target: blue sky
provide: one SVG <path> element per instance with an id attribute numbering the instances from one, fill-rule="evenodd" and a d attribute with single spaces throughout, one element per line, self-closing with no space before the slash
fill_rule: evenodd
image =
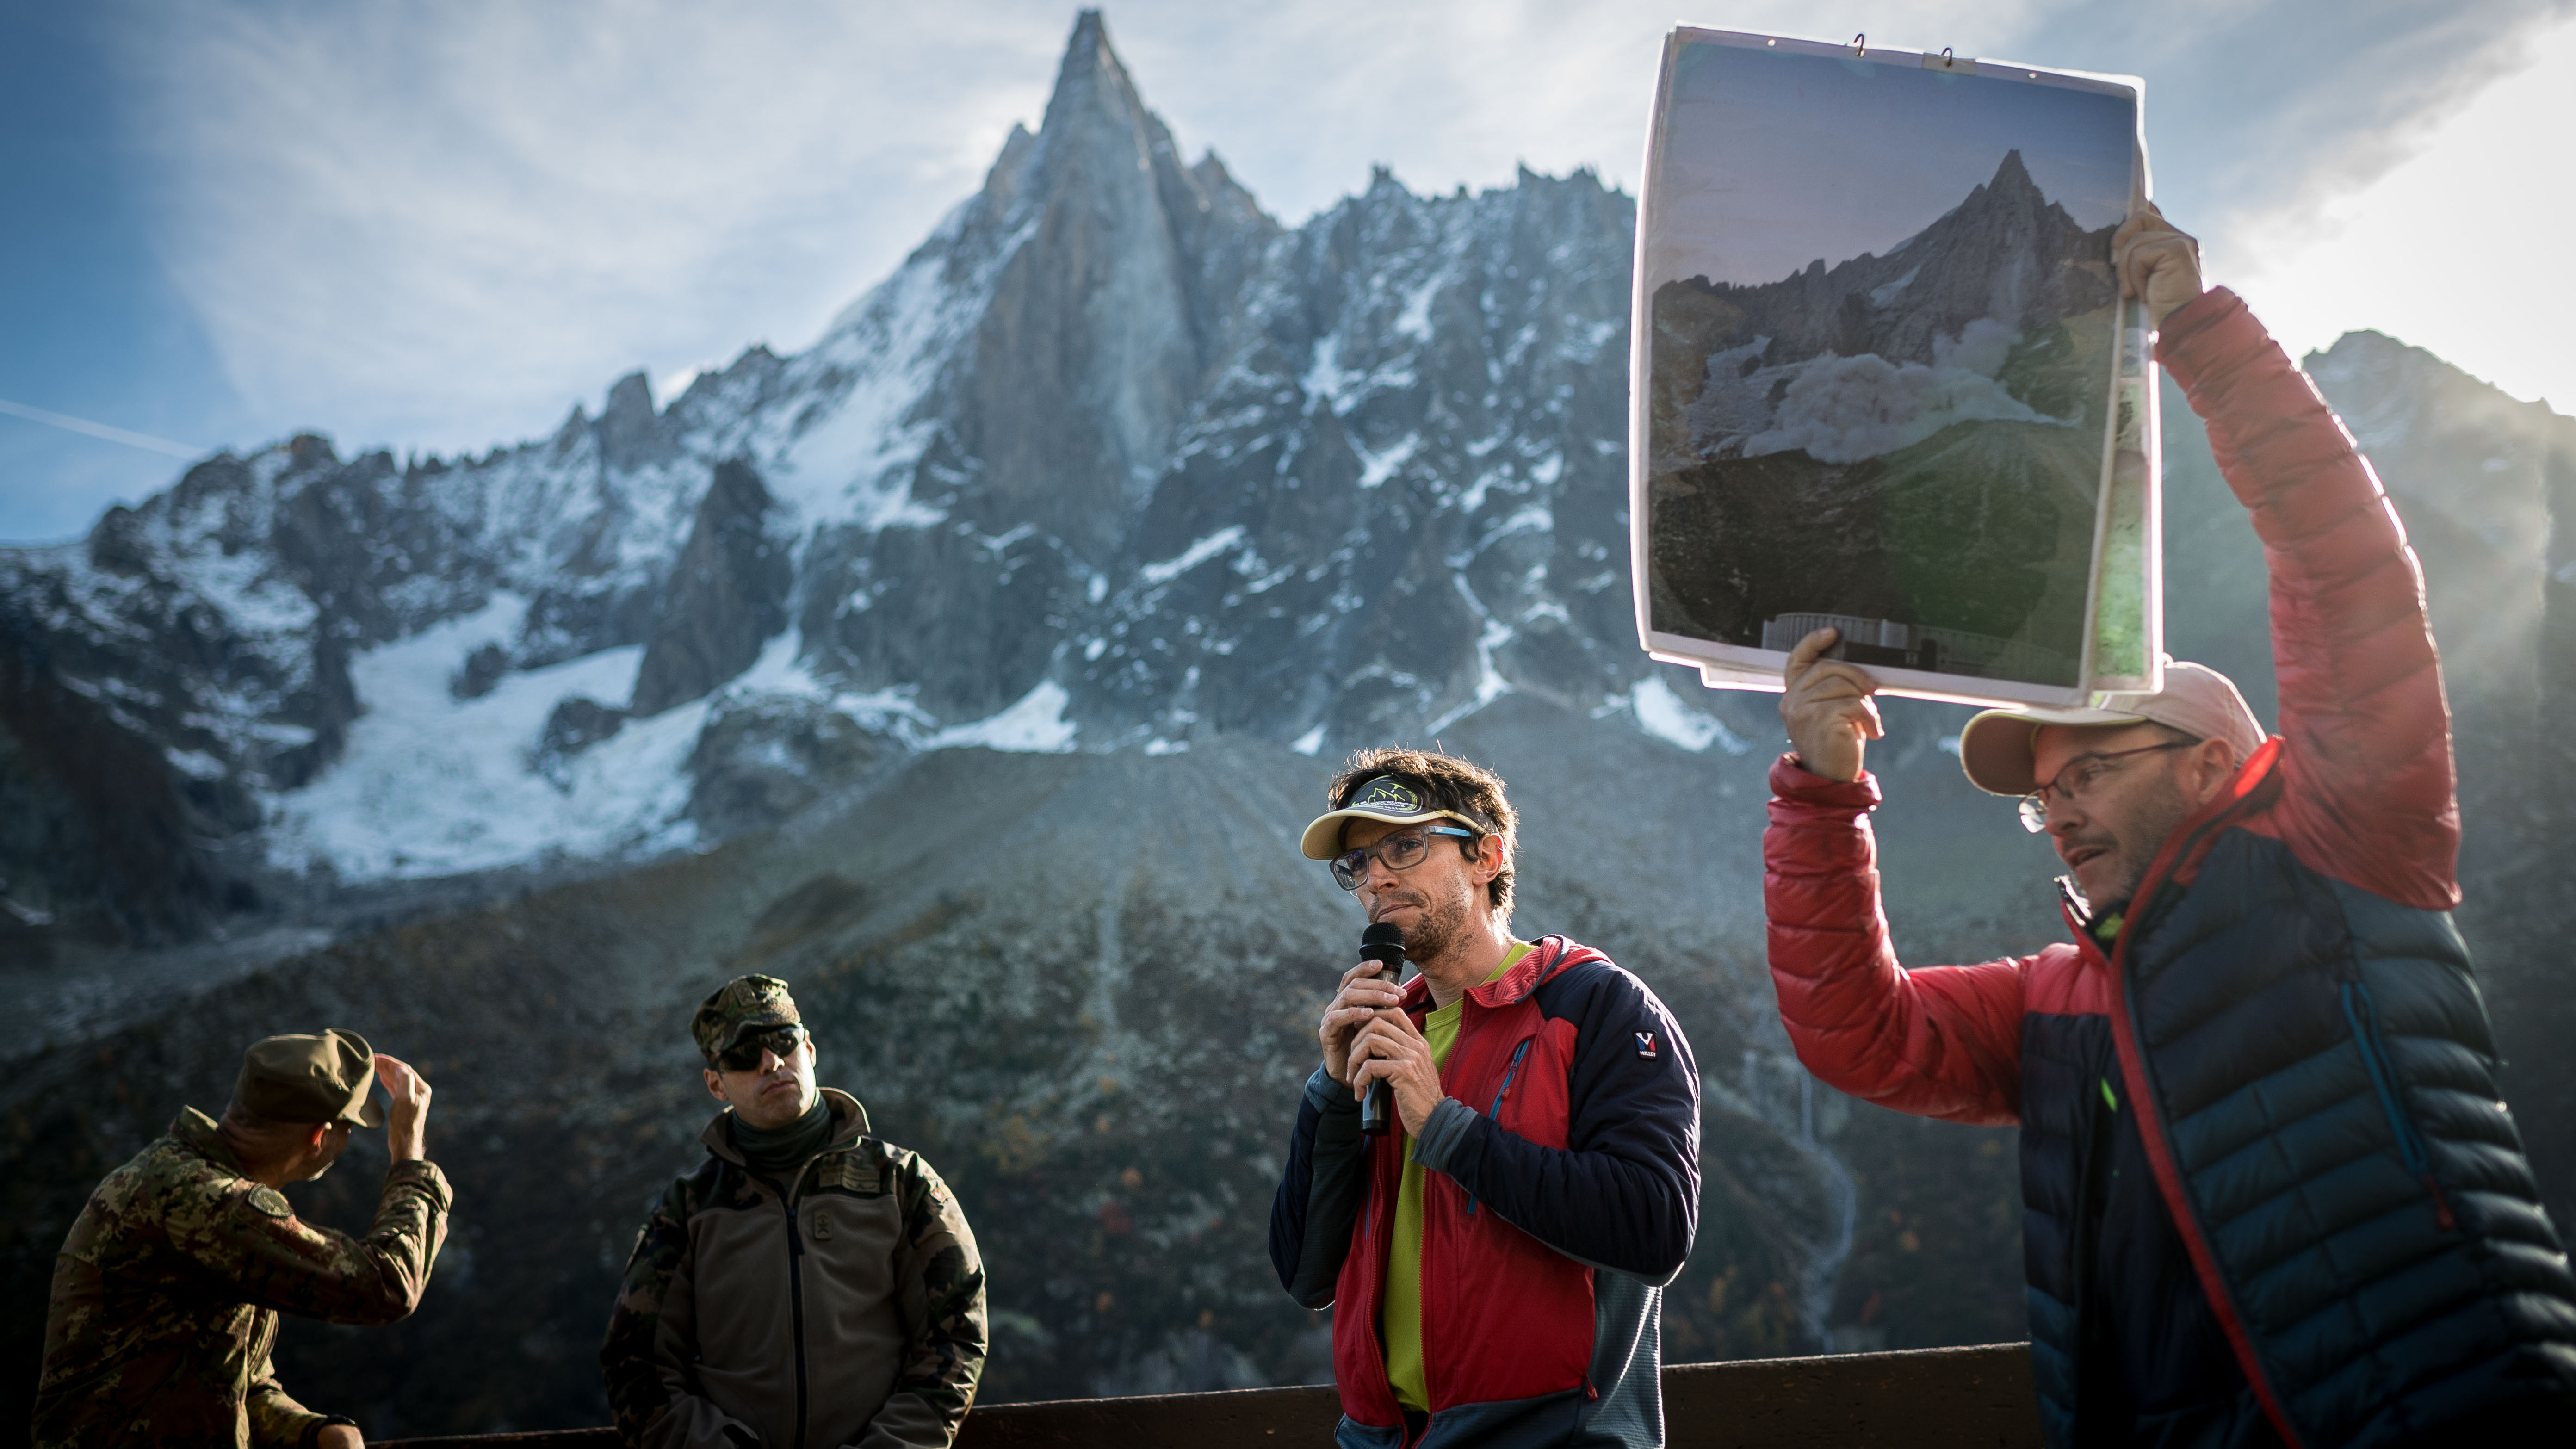
<path id="1" fill-rule="evenodd" d="M 201 443 L 250 434 L 258 422 L 241 408 L 191 307 L 169 281 L 150 240 L 150 202 L 137 183 L 144 171 L 118 118 L 107 60 L 72 7 L 0 0 L 0 399 L 89 419 L 173 441 Z M 182 465 L 180 458 L 0 414 L 0 537 L 39 537 L 79 530 L 107 498 L 160 486 Z"/>
<path id="2" fill-rule="evenodd" d="M 2005 76 L 1998 66 L 1971 77 L 1927 70 L 1909 53 L 1900 63 L 1753 48 L 1710 40 L 1687 45 L 1676 59 L 1665 166 L 1665 220 L 1647 263 L 1653 284 L 1673 280 L 1668 271 L 1742 285 L 1778 281 L 1821 259 L 1829 268 L 1866 252 L 1882 254 L 1959 205 L 1972 189 L 1992 179 L 2005 156 L 2018 150 L 2037 187 L 2088 229 L 2114 224 L 2128 212 L 2136 146 L 2137 107 L 2128 95 Z"/>
<path id="3" fill-rule="evenodd" d="M 0 539 L 59 538 L 175 479 L 181 459 L 24 417 L 25 408 L 189 446 L 247 448 L 309 428 L 356 448 L 460 452 L 541 433 L 639 367 L 663 390 L 757 341 L 798 349 L 974 188 L 1012 123 L 1037 121 L 1074 8 L 1035 0 L 955 0 L 938 8 L 837 0 L 717 8 L 684 0 L 574 0 L 538 8 L 497 0 L 207 0 L 187 5 L 0 3 L 0 457 Z M 2565 186 L 2532 184 L 2528 137 L 2576 133 L 2576 0 L 2138 0 L 1867 0 L 1834 10 L 1829 37 L 2143 76 L 2158 197 L 2295 348 L 2365 325 L 2420 343 L 2517 393 L 2576 407 L 2576 289 L 2528 284 L 2564 271 L 2553 244 L 2576 226 Z M 1113 40 L 1186 149 L 1214 148 L 1273 213 L 1293 223 L 1364 185 L 1374 162 L 1423 191 L 1509 184 L 1518 163 L 1557 173 L 1585 164 L 1633 191 L 1669 0 L 1599 2 L 1322 0 L 1262 10 L 1148 0 L 1106 8 Z M 1683 17 L 1738 29 L 1815 33 L 1828 17 L 1810 2 L 1747 0 Z"/>

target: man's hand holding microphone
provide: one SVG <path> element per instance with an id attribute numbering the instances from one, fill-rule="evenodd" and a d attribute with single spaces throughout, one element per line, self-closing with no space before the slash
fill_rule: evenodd
<path id="1" fill-rule="evenodd" d="M 1373 926 L 1363 942 L 1362 953 L 1385 958 L 1364 960 L 1344 974 L 1340 989 L 1324 1013 L 1318 1029 L 1328 1076 L 1351 1089 L 1363 1103 L 1363 1132 L 1373 1136 L 1386 1130 L 1387 1098 L 1408 1135 L 1419 1135 L 1444 1093 L 1427 1042 L 1399 1005 L 1403 993 L 1396 981 L 1402 934 L 1391 926 Z"/>

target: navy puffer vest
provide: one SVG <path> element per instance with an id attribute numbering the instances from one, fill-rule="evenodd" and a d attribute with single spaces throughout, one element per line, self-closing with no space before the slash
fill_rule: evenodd
<path id="1" fill-rule="evenodd" d="M 2090 1342 L 2082 1304 L 2105 1304 L 2122 1339 L 2151 1344 L 2196 1313 L 2212 1314 L 2265 1416 L 2293 1443 L 2314 1446 L 2434 1442 L 2443 1423 L 2502 1402 L 2563 1403 L 2576 1379 L 2576 1285 L 2496 1086 L 2490 1025 L 2462 942 L 2447 913 L 2407 908 L 2308 870 L 2281 841 L 2228 825 L 2234 810 L 2201 828 L 2216 835 L 2189 886 L 2150 881 L 2114 960 L 2119 986 L 2107 1016 L 2031 1014 L 2024 1020 L 2022 1169 L 2033 1344 L 2044 1430 L 2053 1446 L 2073 1442 Z M 2159 1193 L 2188 1252 L 2187 1273 L 2084 1291 L 2100 1259 L 2083 1193 L 2122 1111 L 2132 1111 L 2150 1181 L 2112 1182 L 2110 1192 Z M 2238 1421 L 2213 1418 L 2185 1437 L 2210 1444 L 2268 1439 L 2249 1409 Z"/>

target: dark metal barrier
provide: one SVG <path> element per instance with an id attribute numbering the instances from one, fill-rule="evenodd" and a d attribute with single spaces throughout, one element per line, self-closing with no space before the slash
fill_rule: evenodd
<path id="1" fill-rule="evenodd" d="M 2026 1343 L 1974 1347 L 1672 1366 L 1664 1369 L 1664 1406 L 1669 1449 L 1872 1449 L 2034 1449 L 2041 1444 Z M 1196 1394 L 991 1405 L 970 1412 L 957 1449 L 1213 1449 L 1213 1445 L 1329 1449 L 1339 1412 L 1333 1389 L 1302 1387 Z M 380 1449 L 616 1449 L 612 1430 L 595 1429 L 387 1441 Z"/>

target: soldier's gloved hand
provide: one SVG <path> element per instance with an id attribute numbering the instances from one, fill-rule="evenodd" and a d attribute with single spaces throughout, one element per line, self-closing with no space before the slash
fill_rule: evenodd
<path id="1" fill-rule="evenodd" d="M 432 1091 L 417 1071 L 404 1062 L 379 1051 L 373 1056 L 378 1082 L 386 1092 L 391 1103 L 387 1121 L 389 1156 L 396 1163 L 424 1158 L 425 1119 Z"/>
<path id="2" fill-rule="evenodd" d="M 342 1424 L 329 1424 L 319 1428 L 313 1442 L 316 1449 L 363 1449 L 364 1442 L 360 1431 L 353 1426 Z"/>

